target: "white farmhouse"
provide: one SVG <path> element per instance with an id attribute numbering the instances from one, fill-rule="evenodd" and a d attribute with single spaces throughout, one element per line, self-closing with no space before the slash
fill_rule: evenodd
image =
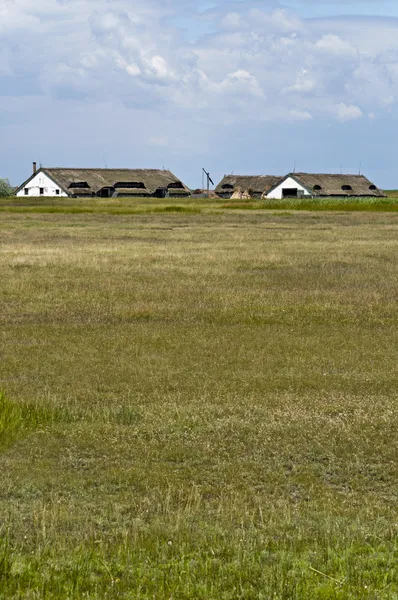
<path id="1" fill-rule="evenodd" d="M 290 173 L 283 178 L 270 189 L 263 194 L 263 199 L 301 198 L 317 197 L 384 197 L 383 191 L 362 175 L 326 174 L 296 173 Z"/>
<path id="2" fill-rule="evenodd" d="M 100 197 L 104 198 L 117 197 L 182 197 L 191 195 L 190 189 L 168 170 L 152 169 L 82 169 L 60 168 L 47 168 L 41 167 L 37 170 L 36 163 L 33 163 L 33 173 L 16 191 L 16 196 L 45 197 L 57 196 L 62 197 Z"/>
<path id="3" fill-rule="evenodd" d="M 50 174 L 41 168 L 38 171 L 35 161 L 33 164 L 33 175 L 19 187 L 16 193 L 17 196 L 30 196 L 34 197 L 45 196 L 54 196 L 67 197 L 68 193 L 62 189 L 62 186 L 53 179 Z"/>

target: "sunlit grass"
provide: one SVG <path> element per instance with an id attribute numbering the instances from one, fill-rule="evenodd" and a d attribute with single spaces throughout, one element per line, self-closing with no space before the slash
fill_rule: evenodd
<path id="1" fill-rule="evenodd" d="M 226 210 L 219 208 L 169 212 L 165 203 L 161 212 L 119 215 L 109 211 L 71 214 L 3 212 L 0 223 L 0 397 L 0 598 L 21 599 L 141 598 L 148 599 L 393 599 L 398 593 L 397 444 L 397 221 L 394 213 Z M 78 200 L 81 211 L 96 207 Z"/>
<path id="2" fill-rule="evenodd" d="M 393 192 L 389 192 L 386 198 L 367 197 L 353 198 L 289 198 L 281 200 L 266 199 L 262 200 L 227 200 L 220 198 L 171 198 L 167 199 L 145 198 L 112 198 L 108 199 L 92 198 L 65 198 L 53 197 L 10 198 L 0 199 L 0 212 L 46 214 L 44 213 L 65 214 L 95 214 L 128 215 L 169 212 L 179 212 L 194 213 L 230 210 L 282 210 L 327 211 L 353 211 L 394 212 L 398 210 L 398 196 Z"/>

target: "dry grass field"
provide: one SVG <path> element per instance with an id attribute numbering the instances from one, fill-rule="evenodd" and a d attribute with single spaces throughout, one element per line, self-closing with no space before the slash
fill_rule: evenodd
<path id="1" fill-rule="evenodd" d="M 190 203 L 180 213 L 163 210 L 112 215 L 112 211 L 24 211 L 14 203 L 0 211 L 0 591 L 0 599 L 255 600 L 332 600 L 353 599 L 392 600 L 398 598 L 397 269 L 398 217 L 393 212 L 327 212 L 203 209 Z"/>

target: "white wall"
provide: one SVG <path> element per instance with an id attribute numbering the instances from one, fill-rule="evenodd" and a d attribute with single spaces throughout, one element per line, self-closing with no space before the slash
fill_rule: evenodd
<path id="1" fill-rule="evenodd" d="M 20 190 L 17 194 L 18 197 L 25 197 L 50 196 L 54 196 L 59 195 L 59 197 L 67 197 L 67 194 L 61 190 L 61 188 L 54 183 L 46 174 L 42 172 L 38 172 L 35 177 L 28 182 L 25 187 Z M 41 196 L 40 192 L 40 188 L 44 188 L 44 192 Z M 29 191 L 28 195 L 25 195 L 25 189 L 26 187 Z M 59 189 L 59 194 L 55 193 Z"/>
<path id="2" fill-rule="evenodd" d="M 304 196 L 308 197 L 312 195 L 302 186 L 295 181 L 292 177 L 288 177 L 286 180 L 281 183 L 274 189 L 265 196 L 266 198 L 275 199 L 282 199 L 283 197 L 282 190 L 285 188 L 291 188 L 289 189 L 295 188 L 298 190 L 303 192 Z"/>

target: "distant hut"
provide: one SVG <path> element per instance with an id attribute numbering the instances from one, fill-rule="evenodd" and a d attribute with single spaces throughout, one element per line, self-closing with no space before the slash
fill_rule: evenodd
<path id="1" fill-rule="evenodd" d="M 268 175 L 252 176 L 226 175 L 217 186 L 215 191 L 220 198 L 235 199 L 243 199 L 257 198 L 261 198 L 264 194 L 281 180 L 281 176 L 272 176 Z"/>

